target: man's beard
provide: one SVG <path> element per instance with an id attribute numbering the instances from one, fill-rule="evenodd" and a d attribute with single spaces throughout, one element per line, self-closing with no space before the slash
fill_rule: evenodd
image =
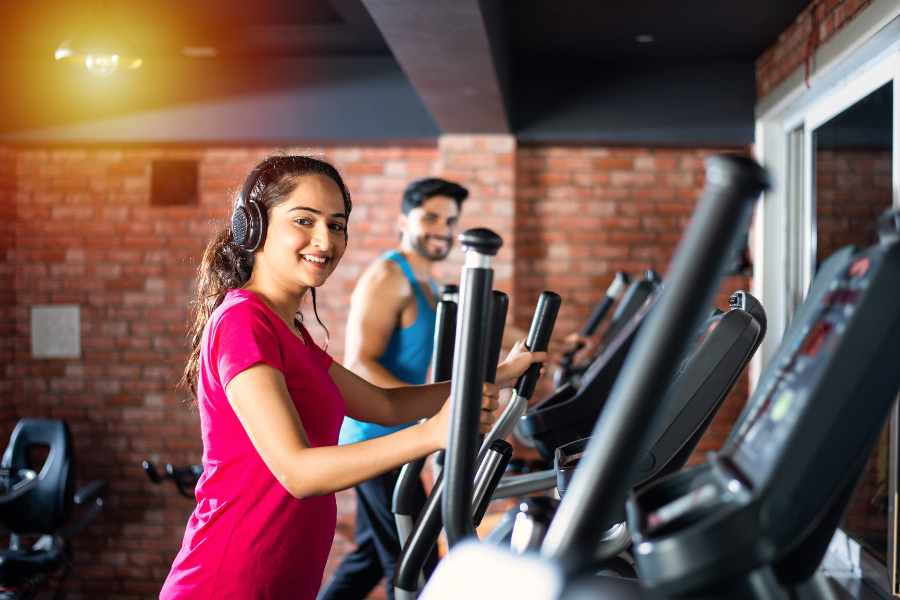
<path id="1" fill-rule="evenodd" d="M 423 235 L 414 239 L 412 245 L 418 254 L 427 260 L 434 262 L 444 260 L 448 255 L 452 247 L 452 238 L 448 238 L 439 236 L 427 235 Z M 446 248 L 438 251 L 433 251 L 428 248 L 428 243 L 429 239 L 434 239 L 446 242 Z"/>

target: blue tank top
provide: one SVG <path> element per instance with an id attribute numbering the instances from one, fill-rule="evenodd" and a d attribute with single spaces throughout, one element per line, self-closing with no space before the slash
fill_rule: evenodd
<path id="1" fill-rule="evenodd" d="M 396 377 L 411 384 L 421 384 L 425 383 L 432 353 L 436 314 L 421 288 L 407 260 L 401 252 L 395 250 L 386 253 L 380 258 L 392 261 L 399 265 L 413 290 L 416 304 L 416 319 L 410 326 L 395 328 L 383 354 L 378 360 L 381 365 Z M 346 416 L 341 429 L 339 443 L 348 444 L 374 438 L 400 430 L 413 424 L 413 422 L 397 426 L 388 427 L 356 420 Z M 434 281 L 430 279 L 429 283 L 436 299 L 438 295 L 438 288 Z"/>

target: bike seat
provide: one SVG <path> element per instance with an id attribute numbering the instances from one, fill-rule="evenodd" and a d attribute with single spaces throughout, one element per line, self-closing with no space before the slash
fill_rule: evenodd
<path id="1" fill-rule="evenodd" d="M 36 578 L 41 578 L 53 573 L 62 565 L 65 555 L 62 546 L 54 542 L 51 548 L 42 550 L 18 550 L 4 549 L 0 550 L 0 587 L 16 588 Z"/>

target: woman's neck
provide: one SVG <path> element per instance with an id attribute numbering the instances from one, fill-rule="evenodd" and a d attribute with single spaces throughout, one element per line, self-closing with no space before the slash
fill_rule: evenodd
<path id="1" fill-rule="evenodd" d="M 265 302 L 292 328 L 303 297 L 309 288 L 303 288 L 298 292 L 287 290 L 280 286 L 274 285 L 251 276 L 250 280 L 242 288 L 253 292 Z"/>

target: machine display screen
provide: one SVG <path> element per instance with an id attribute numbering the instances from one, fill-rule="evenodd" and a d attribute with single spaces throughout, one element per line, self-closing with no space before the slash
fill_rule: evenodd
<path id="1" fill-rule="evenodd" d="M 817 355 L 829 337 L 834 328 L 832 324 L 826 321 L 821 321 L 814 326 L 805 339 L 800 349 L 800 353 L 805 356 L 812 357 Z"/>
<path id="2" fill-rule="evenodd" d="M 752 408 L 741 422 L 735 439 L 726 452 L 748 477 L 757 483 L 766 478 L 773 468 L 797 422 L 804 417 L 809 399 L 828 369 L 828 359 L 838 344 L 863 295 L 871 265 L 870 258 L 864 257 L 853 262 L 809 315 L 809 325 L 806 332 L 776 367 L 776 375 L 767 381 L 765 389 L 758 389 Z"/>

